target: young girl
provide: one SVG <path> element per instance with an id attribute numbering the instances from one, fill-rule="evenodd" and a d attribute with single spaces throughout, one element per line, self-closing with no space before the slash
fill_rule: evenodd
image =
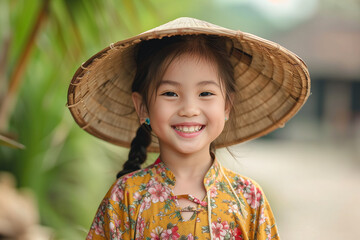
<path id="1" fill-rule="evenodd" d="M 228 146 L 261 136 L 281 126 L 296 113 L 309 95 L 309 77 L 305 64 L 294 54 L 274 43 L 243 32 L 230 30 L 191 18 L 181 18 L 129 39 L 111 45 L 94 56 L 81 66 L 75 74 L 69 89 L 68 105 L 73 116 L 81 127 L 95 136 L 119 145 L 131 148 L 123 170 L 118 173 L 118 179 L 112 186 L 101 203 L 86 239 L 272 239 L 279 239 L 273 215 L 268 202 L 259 185 L 252 180 L 224 168 L 215 157 L 215 148 Z M 160 153 L 155 163 L 143 169 L 141 165 L 146 160 L 147 150 Z"/>

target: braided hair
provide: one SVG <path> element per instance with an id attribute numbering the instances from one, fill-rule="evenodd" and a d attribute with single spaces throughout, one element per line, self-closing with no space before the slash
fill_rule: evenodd
<path id="1" fill-rule="evenodd" d="M 151 128 L 148 124 L 147 126 L 145 123 L 139 127 L 134 138 L 131 143 L 131 147 L 128 156 L 128 160 L 124 163 L 123 168 L 117 175 L 117 179 L 124 175 L 137 170 L 141 169 L 141 166 L 145 161 L 147 157 L 147 147 L 150 145 L 151 141 Z"/>

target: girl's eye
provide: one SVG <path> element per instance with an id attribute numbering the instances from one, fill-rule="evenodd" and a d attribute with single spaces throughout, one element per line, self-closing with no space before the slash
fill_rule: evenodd
<path id="1" fill-rule="evenodd" d="M 201 95 L 200 96 L 204 97 L 205 96 L 210 96 L 215 95 L 213 93 L 209 92 L 203 92 L 199 94 Z"/>
<path id="2" fill-rule="evenodd" d="M 178 95 L 174 92 L 165 92 L 160 95 L 172 97 L 177 97 Z"/>

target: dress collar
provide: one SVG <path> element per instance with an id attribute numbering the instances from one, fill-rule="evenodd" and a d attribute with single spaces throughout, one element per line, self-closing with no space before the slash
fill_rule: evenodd
<path id="1" fill-rule="evenodd" d="M 220 164 L 214 155 L 215 154 L 211 154 L 211 155 L 213 159 L 213 163 L 205 175 L 204 180 L 204 185 L 207 192 L 209 190 L 220 180 L 221 176 L 221 172 L 220 170 L 221 166 Z M 171 171 L 160 158 L 156 158 L 158 159 L 154 162 L 155 170 L 156 168 L 156 173 L 160 175 L 166 185 L 167 184 L 172 189 L 175 185 L 176 180 L 175 176 Z"/>

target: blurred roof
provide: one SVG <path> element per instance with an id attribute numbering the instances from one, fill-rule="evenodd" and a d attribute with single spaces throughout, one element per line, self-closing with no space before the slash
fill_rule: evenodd
<path id="1" fill-rule="evenodd" d="M 360 81 L 360 25 L 357 19 L 346 19 L 343 17 L 328 15 L 324 16 L 318 15 L 305 23 L 296 27 L 292 30 L 285 33 L 274 36 L 273 40 L 281 44 L 300 56 L 307 64 L 312 77 L 324 77 L 336 80 L 355 80 Z"/>

